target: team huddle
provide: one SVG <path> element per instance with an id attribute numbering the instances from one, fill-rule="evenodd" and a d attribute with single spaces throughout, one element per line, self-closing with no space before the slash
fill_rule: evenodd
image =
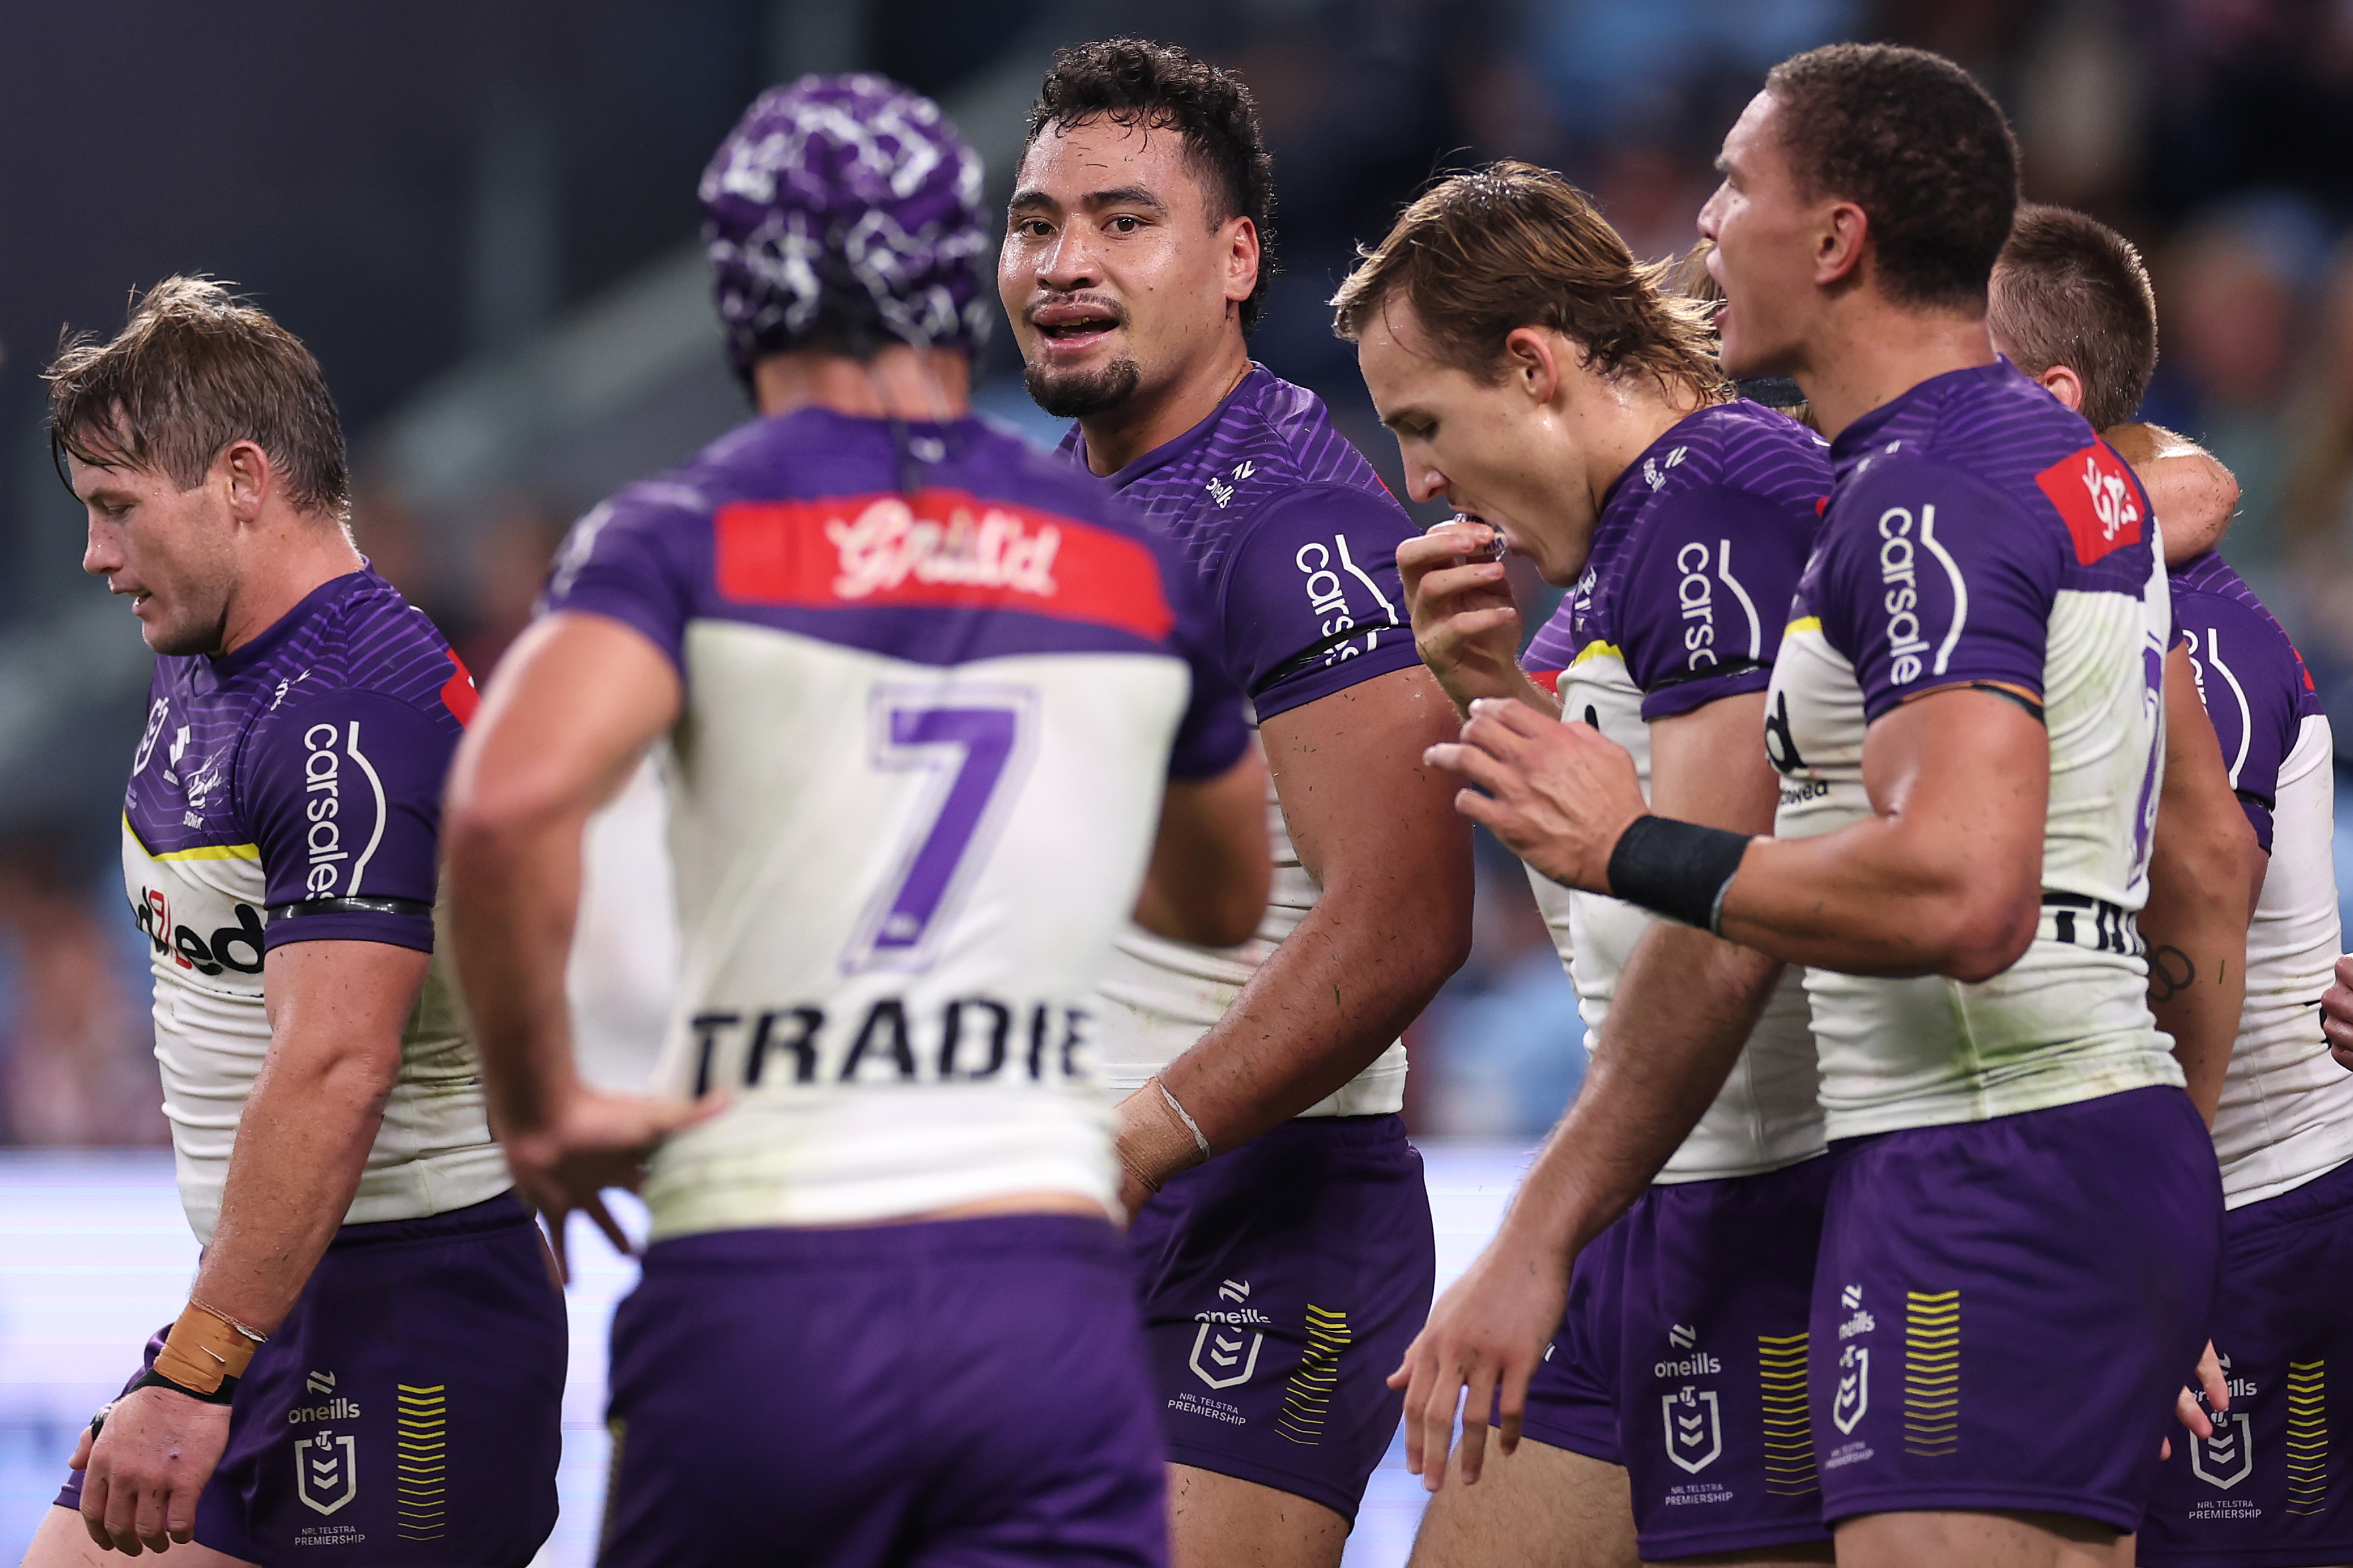
<path id="1" fill-rule="evenodd" d="M 157 665 L 122 815 L 125 889 L 153 956 L 157 1056 L 199 1268 L 186 1308 L 89 1430 L 25 1562 L 43 1568 L 166 1549 L 208 1563 L 526 1564 L 553 1529 L 565 1362 L 564 1228 L 575 1209 L 627 1247 L 601 1194 L 639 1190 L 651 1216 L 640 1282 L 613 1320 L 604 1563 L 1332 1568 L 1398 1426 L 1432 1497 L 1412 1556 L 1422 1568 L 1629 1568 L 1639 1562 L 2312 1566 L 2353 1563 L 2340 1350 L 2353 1350 L 2353 994 L 2338 986 L 2330 729 L 2287 637 L 2218 553 L 2236 484 L 2196 446 L 2132 420 L 2157 360 L 2155 298 L 2133 247 L 2081 214 L 2020 205 L 2016 144 L 1985 89 L 1934 54 L 1842 44 L 1781 63 L 1728 133 L 1690 258 L 1646 265 L 1564 178 L 1509 161 L 1434 182 L 1362 256 L 1332 302 L 1415 499 L 1458 513 L 1421 531 L 1313 395 L 1249 358 L 1271 265 L 1273 174 L 1242 81 L 1170 47 L 1126 39 L 1063 50 L 1033 108 L 989 298 L 980 162 L 930 101 L 877 76 L 808 78 L 761 96 L 712 158 L 699 192 L 729 358 L 757 417 L 582 517 L 487 689 L 352 544 L 344 442 L 318 363 L 289 332 L 210 280 L 172 279 L 50 366 L 52 445 L 90 519 L 85 567 L 130 597 Z M 1522 858 L 1578 992 L 1593 1066 L 1484 1252 L 1435 1302 L 1435 1248 L 1399 1039 L 1470 948 L 1474 822 Z M 574 1065 L 565 987 L 586 822 L 651 753 L 666 780 L 682 963 L 653 1093 L 592 1088 Z M 1071 423 L 1051 454 L 971 414 L 973 360 L 1002 310 L 1039 407 Z M 1504 555 L 1567 592 L 1548 624 L 1523 626 Z"/>

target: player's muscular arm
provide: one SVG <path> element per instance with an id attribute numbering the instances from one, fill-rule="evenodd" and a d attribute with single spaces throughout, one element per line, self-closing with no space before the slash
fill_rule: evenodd
<path id="1" fill-rule="evenodd" d="M 1532 681 L 1517 662 L 1522 626 L 1502 560 L 1481 559 L 1482 550 L 1498 536 L 1482 524 L 1438 523 L 1421 537 L 1401 542 L 1397 554 L 1419 655 L 1459 710 L 1467 714 L 1471 701 L 1482 698 L 1514 698 L 1554 718 L 1560 712 L 1559 700 Z"/>
<path id="2" fill-rule="evenodd" d="M 607 1186 L 636 1188 L 647 1153 L 699 1113 L 694 1106 L 589 1089 L 577 1079 L 569 1035 L 564 973 L 580 896 L 582 836 L 588 816 L 620 788 L 649 744 L 676 721 L 683 697 L 676 669 L 648 637 L 614 618 L 563 611 L 529 628 L 503 659 L 454 763 L 442 830 L 448 858 L 453 947 L 483 1063 L 494 1128 L 504 1142 L 519 1189 L 548 1215 L 560 1258 L 565 1214 L 582 1208 L 624 1249 L 628 1245 L 597 1195 Z"/>
<path id="3" fill-rule="evenodd" d="M 1386 1049 L 1465 958 L 1470 940 L 1472 879 L 1468 826 L 1451 810 L 1451 782 L 1420 761 L 1424 746 L 1456 727 L 1451 707 L 1426 670 L 1409 668 L 1365 681 L 1265 721 L 1261 731 L 1279 798 L 1303 865 L 1323 889 L 1319 902 L 1258 970 L 1217 1025 L 1160 1075 L 1219 1152 L 1294 1116 L 1343 1086 Z"/>
<path id="4" fill-rule="evenodd" d="M 2175 567 L 2216 546 L 2226 531 L 2239 500 L 2240 486 L 2230 470 L 2197 444 L 2159 426 L 2129 422 L 2103 431 L 2103 438 L 2131 466 L 2147 493 L 2160 524 L 2167 564 Z"/>
<path id="5" fill-rule="evenodd" d="M 226 1174 L 220 1217 L 191 1291 L 192 1300 L 262 1335 L 280 1327 L 350 1207 L 401 1062 L 401 1036 L 429 964 L 429 954 L 408 948 L 362 940 L 284 943 L 267 953 L 262 973 L 270 1043 L 240 1120 Z M 127 1552 L 191 1540 L 195 1504 L 227 1443 L 229 1407 L 152 1385 L 116 1401 L 94 1441 L 86 1435 L 74 1461 L 86 1470 L 82 1514 L 94 1541 Z"/>
<path id="6" fill-rule="evenodd" d="M 2166 660 L 2167 753 L 2150 860 L 2148 902 L 2138 922 L 2148 949 L 2150 1005 L 2159 1026 L 2171 1036 L 2193 1100 L 2210 1126 L 2216 1111 L 2244 1002 L 2246 934 L 2267 861 L 2233 791 L 2215 732 L 2199 697 L 2188 651 L 2177 647 Z"/>
<path id="7" fill-rule="evenodd" d="M 1636 1199 L 1691 1131 L 1723 1085 L 1782 970 L 1779 962 L 1694 929 L 1659 920 L 1642 935 L 1623 972 L 1583 1088 L 1526 1175 L 1495 1238 L 1440 1300 L 1405 1363 L 1409 1459 L 1434 1489 L 1442 1479 L 1456 1392 L 1470 1381 L 1461 1474 L 1474 1481 L 1480 1471 L 1490 1390 L 1501 1390 L 1502 1439 L 1507 1452 L 1516 1444 L 1528 1380 L 1559 1321 L 1571 1263 L 1578 1250 Z M 1744 833 L 1770 831 L 1779 784 L 1760 745 L 1765 694 L 1730 697 L 1651 725 L 1653 803 L 1660 814 Z"/>
<path id="8" fill-rule="evenodd" d="M 1862 769 L 1874 816 L 1817 838 L 1752 840 L 1720 898 L 1721 933 L 1778 959 L 1859 974 L 1901 977 L 1934 973 L 1976 983 L 2000 973 L 2025 952 L 2038 925 L 2043 826 L 2047 812 L 2049 752 L 2043 724 L 2007 695 L 1955 686 L 1927 692 L 1886 712 L 1868 729 Z M 1628 753 L 1584 726 L 1546 724 L 1517 704 L 1481 702 L 1457 744 L 1432 748 L 1432 760 L 1476 786 L 1458 795 L 1459 809 L 1494 830 L 1521 858 L 1563 884 L 1609 893 L 1611 856 L 1627 828 L 1648 813 Z"/>
<path id="9" fill-rule="evenodd" d="M 1265 912 L 1271 879 L 1271 848 L 1266 832 L 1266 773 L 1262 755 L 1254 744 L 1224 773 L 1204 780 L 1169 780 L 1150 864 L 1134 914 L 1137 924 L 1165 938 L 1206 946 L 1229 946 L 1249 939 Z"/>

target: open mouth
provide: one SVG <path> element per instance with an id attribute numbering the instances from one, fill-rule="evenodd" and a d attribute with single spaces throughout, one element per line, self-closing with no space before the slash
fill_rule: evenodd
<path id="1" fill-rule="evenodd" d="M 1050 352 L 1073 352 L 1099 342 L 1124 324 L 1120 316 L 1112 310 L 1082 302 L 1043 307 L 1032 312 L 1031 320 Z"/>

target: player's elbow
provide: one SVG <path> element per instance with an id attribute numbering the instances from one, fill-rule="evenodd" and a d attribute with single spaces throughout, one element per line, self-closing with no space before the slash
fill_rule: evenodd
<path id="1" fill-rule="evenodd" d="M 1931 945 L 1936 955 L 1934 972 L 1966 984 L 1981 984 L 2000 975 L 2025 955 L 2036 934 L 2040 920 L 2040 900 L 2032 889 L 2022 895 L 1966 898 L 1950 901 L 1944 919 L 1933 929 Z"/>

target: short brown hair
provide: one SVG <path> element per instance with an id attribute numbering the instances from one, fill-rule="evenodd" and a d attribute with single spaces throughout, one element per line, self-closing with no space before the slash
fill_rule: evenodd
<path id="1" fill-rule="evenodd" d="M 1713 353 L 1708 307 L 1672 291 L 1670 266 L 1641 263 L 1584 195 L 1556 173 L 1509 160 L 1440 180 L 1408 206 L 1378 247 L 1366 250 L 1333 300 L 1337 334 L 1353 342 L 1392 294 L 1403 290 L 1428 334 L 1437 358 L 1490 382 L 1498 378 L 1505 338 L 1522 326 L 1556 330 L 1580 345 L 1586 363 L 1608 377 L 1650 374 L 1670 390 L 1685 388 L 1713 401 L 1729 395 Z"/>
<path id="2" fill-rule="evenodd" d="M 285 479 L 290 500 L 299 510 L 343 520 L 348 511 L 350 484 L 344 440 L 335 407 L 317 361 L 297 337 L 215 279 L 180 276 L 162 280 L 135 301 L 124 329 L 109 343 L 85 333 L 65 341 L 48 370 L 50 441 L 60 470 L 66 456 L 92 466 L 125 466 L 167 476 L 185 491 L 199 486 L 219 453 L 237 440 L 254 440 Z"/>
<path id="3" fill-rule="evenodd" d="M 2145 394 L 2158 361 L 2158 316 L 2151 282 L 2138 250 L 2120 234 L 2082 213 L 2033 204 L 2021 208 L 1995 270 L 1987 323 L 1998 347 L 2028 374 L 2038 376 L 2055 364 L 2073 370 L 2084 388 L 2083 416 L 2101 431 L 2133 417 Z"/>
<path id="4" fill-rule="evenodd" d="M 1768 72 L 1765 90 L 1780 103 L 1781 148 L 1801 192 L 1852 200 L 1866 213 L 1878 283 L 1891 300 L 1922 307 L 1982 311 L 1991 269 L 2010 228 L 2018 200 L 2018 153 L 2014 137 L 1999 106 L 1978 81 L 1957 64 L 1926 50 L 1886 45 L 1838 44 L 1792 57 Z"/>

